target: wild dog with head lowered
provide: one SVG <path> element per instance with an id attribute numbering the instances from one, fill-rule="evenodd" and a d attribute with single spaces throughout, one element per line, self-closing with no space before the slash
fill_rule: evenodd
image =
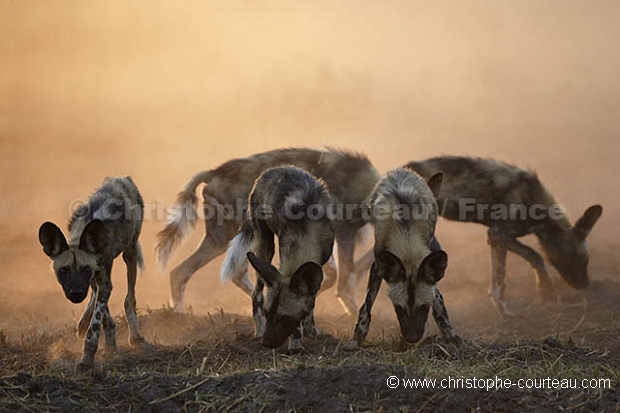
<path id="1" fill-rule="evenodd" d="M 165 228 L 158 235 L 158 259 L 160 266 L 164 266 L 170 255 L 197 221 L 196 205 L 197 201 L 196 190 L 199 185 L 206 184 L 202 191 L 206 234 L 197 250 L 170 272 L 171 303 L 176 311 L 183 311 L 184 289 L 194 273 L 213 259 L 225 252 L 229 242 L 237 233 L 245 221 L 248 196 L 257 177 L 268 168 L 283 165 L 294 165 L 323 180 L 327 186 L 338 214 L 333 221 L 338 249 L 338 281 L 336 293 L 345 310 L 352 314 L 357 310 L 353 292 L 358 278 L 353 274 L 353 256 L 357 231 L 365 224 L 362 206 L 380 176 L 367 158 L 360 154 L 335 149 L 317 150 L 301 148 L 275 150 L 229 161 L 212 170 L 202 172 L 194 176 L 178 196 L 177 204 L 172 210 Z M 245 271 L 237 275 L 231 280 L 250 296 L 253 287 Z M 336 281 L 335 277 L 328 277 L 327 272 L 322 289 L 329 289 Z"/>
<path id="2" fill-rule="evenodd" d="M 249 197 L 248 221 L 231 243 L 222 270 L 222 278 L 231 279 L 241 272 L 247 271 L 246 257 L 257 272 L 257 282 L 251 297 L 257 337 L 262 337 L 262 344 L 271 348 L 279 347 L 290 335 L 289 350 L 303 349 L 301 342 L 304 326 L 316 333 L 313 318 L 314 303 L 323 278 L 322 267 L 332 254 L 334 235 L 328 212 L 331 202 L 327 190 L 323 184 L 307 172 L 295 167 L 272 167 L 259 176 Z M 278 237 L 280 268 L 276 269 L 271 263 L 275 251 L 274 235 Z M 264 286 L 267 293 L 263 296 Z"/>
<path id="3" fill-rule="evenodd" d="M 53 261 L 53 268 L 67 298 L 74 303 L 81 303 L 88 294 L 89 286 L 92 290 L 90 301 L 78 324 L 78 335 L 85 338 L 82 357 L 78 363 L 78 370 L 91 370 L 94 366 L 94 358 L 98 347 L 99 335 L 102 325 L 105 333 L 107 351 L 116 348 L 116 327 L 108 307 L 108 300 L 112 291 L 111 274 L 113 260 L 121 253 L 127 268 L 128 289 L 124 304 L 129 330 L 129 342 L 134 345 L 145 343 L 138 326 L 136 311 L 135 286 L 138 266 L 143 269 L 143 258 L 138 239 L 141 229 L 143 214 L 143 200 L 131 177 L 124 178 L 106 178 L 100 188 L 83 204 L 74 212 L 69 223 L 69 241 L 55 224 L 47 222 L 40 227 L 39 239 L 44 251 Z"/>
<path id="4" fill-rule="evenodd" d="M 489 289 L 489 294 L 495 304 L 498 314 L 503 317 L 512 314 L 507 310 L 504 298 L 507 251 L 514 252 L 526 260 L 535 270 L 537 277 L 537 285 L 543 299 L 552 299 L 554 295 L 553 287 L 546 270 L 543 258 L 533 249 L 519 242 L 516 238 L 532 233 L 536 235 L 548 259 L 567 283 L 577 289 L 586 288 L 589 282 L 587 268 L 589 257 L 585 239 L 603 212 L 600 204 L 589 207 L 573 227 L 562 209 L 533 172 L 491 159 L 450 156 L 444 156 L 411 162 L 405 166 L 428 178 L 441 170 L 445 178 L 437 197 L 440 213 L 446 219 L 479 223 L 488 227 L 488 242 L 491 246 L 492 266 L 492 278 Z"/>
<path id="5" fill-rule="evenodd" d="M 437 219 L 437 205 L 433 195 L 441 187 L 442 175 L 438 173 L 430 178 L 427 183 L 417 174 L 401 169 L 397 169 L 390 172 L 381 179 L 373 191 L 370 201 L 370 205 L 375 237 L 374 256 L 375 260 L 371 267 L 365 302 L 360 309 L 352 340 L 348 343 L 347 348 L 352 349 L 359 347 L 367 336 L 371 319 L 371 310 L 382 282 L 385 281 L 388 287 L 388 296 L 393 304 L 403 337 L 410 342 L 417 342 L 422 338 L 425 332 L 429 310 L 432 306 L 433 316 L 444 338 L 451 341 L 460 342 L 450 323 L 442 296 L 436 284 L 444 275 L 447 265 L 447 254 L 442 250 L 434 236 L 434 232 Z"/>

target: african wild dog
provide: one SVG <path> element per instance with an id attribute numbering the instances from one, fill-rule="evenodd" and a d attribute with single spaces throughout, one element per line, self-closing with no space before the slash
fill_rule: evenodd
<path id="1" fill-rule="evenodd" d="M 69 240 L 66 239 L 59 227 L 50 222 L 43 223 L 39 230 L 39 239 L 44 251 L 53 261 L 53 268 L 67 298 L 74 303 L 80 303 L 86 298 L 90 286 L 92 291 L 89 303 L 78 324 L 78 336 L 85 338 L 82 356 L 78 364 L 78 370 L 85 371 L 93 368 L 95 354 L 97 350 L 101 326 L 105 329 L 106 350 L 114 350 L 116 346 L 115 322 L 109 312 L 108 303 L 112 288 L 111 273 L 113 260 L 121 253 L 127 268 L 128 289 L 124 304 L 130 334 L 129 339 L 130 344 L 135 345 L 146 343 L 138 328 L 136 310 L 135 287 L 138 266 L 143 269 L 143 258 L 138 239 L 141 229 L 143 210 L 143 201 L 133 180 L 129 177 L 123 178 L 106 178 L 100 188 L 83 204 L 74 212 L 69 223 Z"/>
<path id="2" fill-rule="evenodd" d="M 257 272 L 257 281 L 252 296 L 252 305 L 257 337 L 262 337 L 262 345 L 272 348 L 279 347 L 290 335 L 289 350 L 303 350 L 301 342 L 304 326 L 317 335 L 313 319 L 314 304 L 323 278 L 322 267 L 331 256 L 334 240 L 334 233 L 329 217 L 330 197 L 324 185 L 307 172 L 293 166 L 269 168 L 257 179 L 249 198 L 248 221 L 231 243 L 222 270 L 222 280 L 232 279 L 247 271 L 246 257 Z M 280 270 L 270 264 L 274 254 L 274 235 L 278 237 L 280 260 Z M 263 286 L 268 287 L 263 298 Z"/>
<path id="3" fill-rule="evenodd" d="M 440 247 L 434 235 L 437 216 L 437 205 L 434 197 L 442 183 L 442 173 L 435 174 L 426 182 L 417 174 L 401 169 L 397 169 L 390 172 L 379 181 L 370 198 L 370 210 L 374 227 L 375 239 L 374 254 L 375 260 L 371 267 L 366 298 L 360 310 L 353 337 L 346 348 L 351 349 L 359 347 L 367 336 L 371 319 L 371 310 L 383 280 L 388 284 L 388 295 L 393 304 L 403 337 L 410 342 L 417 342 L 422 338 L 425 332 L 429 309 L 433 308 L 433 316 L 444 338 L 458 343 L 460 339 L 451 326 L 442 296 L 436 284 L 444 275 L 447 264 L 447 255 Z"/>
<path id="4" fill-rule="evenodd" d="M 409 163 L 405 166 L 427 178 L 441 170 L 444 174 L 444 181 L 437 199 L 441 215 L 448 219 L 479 223 L 488 226 L 488 242 L 491 246 L 492 266 L 492 277 L 489 292 L 498 313 L 502 317 L 509 315 L 504 299 L 507 250 L 513 252 L 526 259 L 536 272 L 538 289 L 544 299 L 552 299 L 554 295 L 552 283 L 548 276 L 543 259 L 535 250 L 519 242 L 516 238 L 532 233 L 536 235 L 548 259 L 567 283 L 578 290 L 588 286 L 588 252 L 585 239 L 603 212 L 600 204 L 589 207 L 575 225 L 571 226 L 570 222 L 553 197 L 542 184 L 535 173 L 496 160 L 466 157 L 445 156 Z"/>
<path id="5" fill-rule="evenodd" d="M 256 178 L 265 170 L 273 166 L 293 165 L 305 170 L 324 181 L 339 214 L 334 220 L 335 235 L 338 245 L 338 283 L 336 293 L 347 312 L 353 315 L 357 308 L 354 299 L 354 288 L 358 279 L 352 273 L 356 232 L 366 223 L 363 218 L 361 206 L 380 176 L 367 158 L 360 154 L 335 149 L 317 150 L 301 148 L 275 150 L 229 161 L 214 169 L 197 174 L 187 184 L 185 188 L 178 196 L 177 204 L 171 209 L 167 225 L 158 235 L 158 260 L 161 267 L 165 266 L 170 254 L 195 224 L 197 219 L 196 208 L 197 198 L 195 193 L 198 186 L 205 183 L 202 192 L 206 234 L 197 250 L 170 272 L 171 303 L 176 311 L 183 311 L 183 298 L 186 285 L 195 272 L 216 257 L 225 252 L 228 244 L 245 221 L 248 197 Z M 233 278 L 233 282 L 250 296 L 254 288 L 245 271 Z M 326 270 L 322 289 L 326 290 L 336 282 L 336 278 Z"/>

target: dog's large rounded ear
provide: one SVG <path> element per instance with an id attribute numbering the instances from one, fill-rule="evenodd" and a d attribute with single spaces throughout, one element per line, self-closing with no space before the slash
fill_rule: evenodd
<path id="1" fill-rule="evenodd" d="M 291 278 L 289 285 L 290 290 L 302 295 L 314 295 L 318 293 L 323 279 L 323 273 L 321 267 L 317 264 L 313 262 L 306 262 L 298 268 Z"/>
<path id="2" fill-rule="evenodd" d="M 389 251 L 385 250 L 378 253 L 376 257 L 376 264 L 379 275 L 388 283 L 392 283 L 406 280 L 406 271 L 404 265 L 400 259 Z"/>
<path id="3" fill-rule="evenodd" d="M 44 253 L 52 259 L 54 259 L 68 249 L 68 244 L 65 237 L 59 227 L 50 222 L 46 222 L 39 228 L 39 240 L 43 248 Z"/>
<path id="4" fill-rule="evenodd" d="M 443 172 L 438 172 L 432 176 L 428 179 L 427 184 L 436 199 L 438 197 L 441 186 L 443 182 L 444 175 Z"/>
<path id="5" fill-rule="evenodd" d="M 258 257 L 251 251 L 247 253 L 248 260 L 257 273 L 269 288 L 276 284 L 280 282 L 282 277 L 278 270 L 272 265 L 268 262 Z"/>
<path id="6" fill-rule="evenodd" d="M 596 223 L 602 214 L 602 205 L 593 205 L 588 208 L 584 213 L 582 217 L 577 221 L 573 228 L 573 233 L 579 238 L 583 240 L 587 237 L 595 223 Z"/>
<path id="7" fill-rule="evenodd" d="M 427 257 L 425 257 L 420 266 L 418 272 L 418 281 L 424 281 L 430 284 L 435 284 L 444 276 L 448 263 L 448 257 L 445 251 L 439 250 L 430 253 Z"/>
<path id="8" fill-rule="evenodd" d="M 80 238 L 79 249 L 92 254 L 102 254 L 106 246 L 107 238 L 107 231 L 103 222 L 99 220 L 91 220 L 85 227 Z"/>

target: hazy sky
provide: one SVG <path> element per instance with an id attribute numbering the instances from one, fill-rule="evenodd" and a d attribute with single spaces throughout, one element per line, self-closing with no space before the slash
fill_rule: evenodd
<path id="1" fill-rule="evenodd" d="M 382 171 L 412 159 L 446 153 L 494 156 L 536 169 L 565 202 L 584 197 L 573 205 L 584 209 L 590 197 L 619 188 L 614 182 L 603 185 L 601 177 L 614 171 L 619 150 L 620 64 L 620 4 L 616 1 L 489 1 L 433 2 L 395 1 L 305 2 L 271 1 L 253 2 L 91 1 L 69 2 L 4 1 L 0 15 L 0 136 L 5 166 L 15 173 L 1 186 L 10 191 L 26 182 L 48 193 L 50 183 L 79 173 L 89 192 L 104 175 L 132 173 L 155 196 L 173 200 L 174 193 L 194 172 L 212 167 L 230 158 L 282 146 L 340 146 L 365 151 Z M 53 201 L 83 193 L 81 185 L 68 185 L 67 190 L 52 189 Z M 37 200 L 30 192 L 19 199 L 31 204 Z M 567 176 L 583 188 L 564 187 Z"/>
<path id="2" fill-rule="evenodd" d="M 284 146 L 338 146 L 366 152 L 381 172 L 412 160 L 445 153 L 495 157 L 537 170 L 543 182 L 566 207 L 573 221 L 591 204 L 602 203 L 605 212 L 590 236 L 593 273 L 600 278 L 616 273 L 617 228 L 620 223 L 619 185 L 620 129 L 620 1 L 531 0 L 427 1 L 202 1 L 53 1 L 5 0 L 0 3 L 0 127 L 0 271 L 0 302 L 47 313 L 55 309 L 64 321 L 77 311 L 65 301 L 37 240 L 37 228 L 48 219 L 63 227 L 75 202 L 85 199 L 107 175 L 132 175 L 148 204 L 171 205 L 177 192 L 194 173 L 217 166 L 228 159 Z M 483 228 L 439 221 L 439 229 L 457 281 L 474 280 L 477 294 L 486 291 L 489 261 Z M 195 276 L 188 290 L 188 302 L 196 308 L 251 308 L 235 286 L 218 286 L 218 259 Z M 154 276 L 155 233 L 163 227 L 164 214 L 145 223 L 141 238 L 147 264 L 147 276 L 139 279 L 139 306 L 160 306 L 168 300 L 168 279 Z M 114 314 L 121 313 L 125 280 L 121 261 L 115 264 Z M 176 264 L 196 247 L 204 231 L 201 224 L 171 262 Z M 514 259 L 509 267 L 534 286 L 524 262 Z M 46 306 L 31 303 L 31 297 L 45 297 Z"/>

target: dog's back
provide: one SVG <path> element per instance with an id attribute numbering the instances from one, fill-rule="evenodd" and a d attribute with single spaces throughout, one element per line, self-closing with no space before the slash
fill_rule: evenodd
<path id="1" fill-rule="evenodd" d="M 211 179 L 203 190 L 205 194 L 216 199 L 222 204 L 236 205 L 239 200 L 246 201 L 255 181 L 263 172 L 272 167 L 291 165 L 309 172 L 313 176 L 323 180 L 329 189 L 331 197 L 334 203 L 343 204 L 360 204 L 371 192 L 379 177 L 378 173 L 366 156 L 358 153 L 335 149 L 318 150 L 305 148 L 290 148 L 270 151 L 253 155 L 246 158 L 235 159 L 227 162 L 213 170 Z"/>
<path id="2" fill-rule="evenodd" d="M 371 197 L 371 204 L 375 234 L 375 251 L 388 250 L 395 254 L 402 260 L 415 265 L 417 267 L 424 257 L 430 253 L 430 244 L 433 237 L 437 218 L 437 205 L 431 190 L 422 177 L 415 173 L 401 169 L 397 169 L 390 172 L 378 183 Z"/>
<path id="3" fill-rule="evenodd" d="M 443 182 L 437 198 L 440 214 L 446 218 L 454 220 L 478 222 L 490 226 L 493 222 L 490 216 L 493 206 L 505 205 L 507 207 L 517 205 L 522 205 L 527 208 L 533 205 L 552 206 L 555 202 L 554 198 L 543 186 L 534 172 L 496 160 L 483 158 L 451 156 L 443 156 L 408 163 L 406 167 L 427 178 L 438 172 L 443 172 L 444 176 Z M 479 208 L 467 208 L 473 205 L 486 205 L 486 210 Z"/>
<path id="4" fill-rule="evenodd" d="M 109 258 L 113 259 L 123 251 L 127 245 L 137 241 L 140 234 L 143 217 L 144 203 L 137 187 L 130 176 L 115 178 L 106 178 L 102 184 L 72 215 L 69 225 L 69 245 L 78 243 L 85 226 L 93 220 L 97 219 L 104 223 L 107 235 L 106 245 L 108 250 Z"/>
<path id="5" fill-rule="evenodd" d="M 305 171 L 292 166 L 267 169 L 258 179 L 250 197 L 249 216 L 255 231 L 262 227 L 266 228 L 278 237 L 282 267 L 279 269 L 285 276 L 289 275 L 305 262 L 311 261 L 321 265 L 327 261 L 332 251 L 333 233 L 328 210 L 331 206 L 330 197 L 324 184 Z M 263 208 L 270 208 L 269 215 L 265 220 L 261 213 Z"/>
<path id="6" fill-rule="evenodd" d="M 249 197 L 248 221 L 242 227 L 240 232 L 231 242 L 221 270 L 221 282 L 235 279 L 236 275 L 243 273 L 247 265 L 246 254 L 258 244 L 263 246 L 272 245 L 273 235 L 277 236 L 280 250 L 281 270 L 284 275 L 290 275 L 302 264 L 309 261 L 322 265 L 328 260 L 332 252 L 334 233 L 330 217 L 331 199 L 327 189 L 322 181 L 318 180 L 309 173 L 297 167 L 289 166 L 269 168 L 257 179 Z"/>

